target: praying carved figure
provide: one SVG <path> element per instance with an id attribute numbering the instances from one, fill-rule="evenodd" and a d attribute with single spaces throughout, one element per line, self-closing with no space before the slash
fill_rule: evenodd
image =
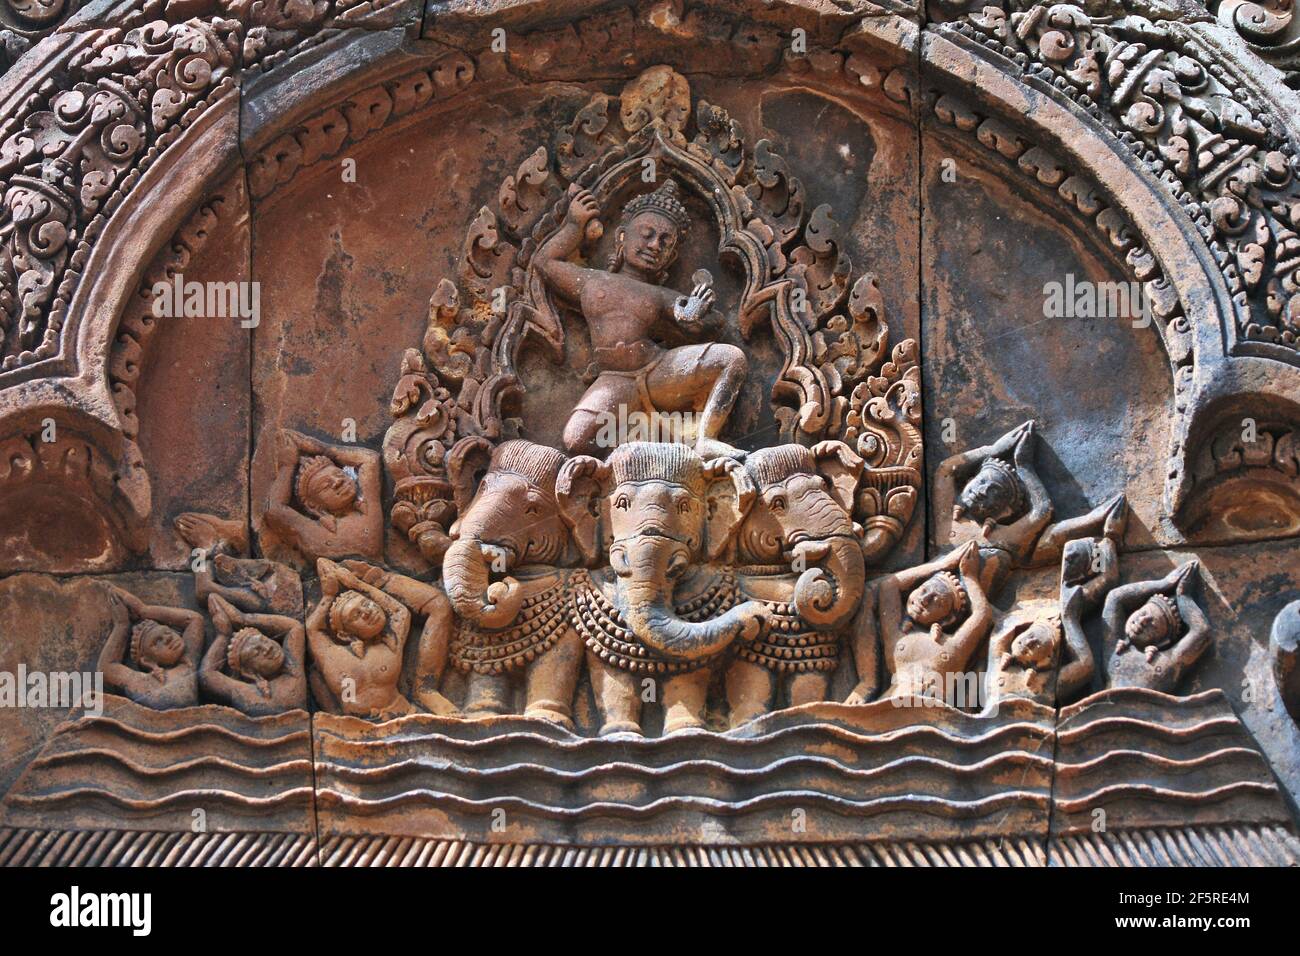
<path id="1" fill-rule="evenodd" d="M 659 189 L 632 199 L 626 205 L 615 236 L 615 248 L 607 270 L 584 267 L 569 261 L 586 237 L 601 234 L 599 201 L 588 191 L 572 187 L 564 225 L 536 252 L 536 263 L 545 284 L 556 296 L 576 307 L 587 321 L 599 374 L 572 412 L 564 429 L 564 444 L 571 453 L 602 456 L 600 433 L 607 423 L 617 419 L 620 406 L 653 418 L 657 413 L 697 413 L 696 449 L 704 459 L 741 453 L 717 440 L 746 377 L 748 360 L 739 348 L 715 341 L 666 349 L 650 336 L 666 323 L 695 338 L 707 332 L 705 318 L 715 299 L 709 282 L 699 282 L 686 297 L 661 284 L 677 256 L 679 243 L 690 224 L 687 210 L 678 197 L 676 183 L 669 179 Z"/>
<path id="2" fill-rule="evenodd" d="M 1052 523 L 1053 504 L 1035 468 L 1036 425 L 1031 419 L 993 443 L 948 458 L 938 468 L 935 479 L 935 511 L 941 515 L 951 515 L 951 536 L 955 541 L 976 540 L 981 548 L 983 585 L 990 594 L 999 590 L 1011 569 L 1040 566 L 1058 561 L 1065 542 L 1076 538 L 1098 536 L 1115 537 L 1114 528 L 1123 526 L 1127 510 L 1125 496 L 1117 495 L 1082 516 Z"/>
<path id="3" fill-rule="evenodd" d="M 1095 660 L 1083 627 L 1083 616 L 1100 605 L 1102 598 L 1118 579 L 1118 552 L 1115 540 L 1082 538 L 1067 542 L 1063 551 L 1059 595 L 1059 610 L 1015 623 L 991 639 L 986 674 L 986 705 L 991 707 L 1004 697 L 1025 697 L 1050 706 L 1069 701 L 1090 684 L 1095 672 Z"/>
<path id="4" fill-rule="evenodd" d="M 237 556 L 246 546 L 242 524 L 202 513 L 188 512 L 178 516 L 174 523 L 177 532 L 190 547 L 202 553 L 193 562 L 196 598 L 205 604 L 213 594 L 243 611 L 294 616 L 300 615 L 303 608 L 301 580 L 296 572 L 282 563 L 260 558 L 245 558 Z"/>
<path id="5" fill-rule="evenodd" d="M 379 454 L 370 449 L 346 445 L 329 445 L 287 428 L 277 434 L 277 469 L 263 517 L 264 525 L 286 544 L 298 549 L 308 560 L 357 556 L 380 558 L 383 547 L 382 474 Z M 295 499 L 302 510 L 294 506 Z"/>
<path id="6" fill-rule="evenodd" d="M 858 645 L 879 643 L 892 681 L 884 697 L 896 698 L 919 696 L 943 698 L 948 676 L 962 673 L 991 628 L 992 613 L 981 581 L 981 554 L 975 542 L 970 543 L 933 562 L 880 578 L 868 584 L 861 624 L 853 634 L 855 659 L 859 662 L 859 685 L 846 702 L 852 704 L 866 703 L 875 676 L 867 677 L 865 661 L 875 661 L 875 649 Z"/>
<path id="7" fill-rule="evenodd" d="M 459 714 L 457 707 L 437 690 L 448 660 L 450 640 L 455 631 L 455 619 L 451 602 L 440 587 L 355 560 L 342 561 L 344 567 L 365 583 L 381 590 L 404 605 L 414 617 L 425 620 L 416 650 L 412 695 L 416 703 L 432 713 L 444 716 Z"/>
<path id="8" fill-rule="evenodd" d="M 203 643 L 204 625 L 202 616 L 198 612 L 161 606 L 146 605 L 130 592 L 109 585 L 109 597 L 113 626 L 97 663 L 106 686 L 140 704 L 157 709 L 169 709 L 197 705 L 199 701 L 197 671 Z"/>
<path id="9" fill-rule="evenodd" d="M 1106 669 L 1111 687 L 1143 687 L 1172 694 L 1188 670 L 1205 652 L 1211 641 L 1207 618 L 1190 593 L 1198 578 L 1199 561 L 1192 560 L 1158 581 L 1136 582 L 1117 588 L 1108 595 L 1103 613 L 1106 644 L 1110 648 Z"/>
<path id="10" fill-rule="evenodd" d="M 245 613 L 215 594 L 208 598 L 209 613 L 214 623 L 216 636 L 203 658 L 199 673 L 200 686 L 207 697 L 237 709 L 251 716 L 265 716 L 307 707 L 307 684 L 305 666 L 306 639 L 303 625 L 295 619 L 280 615 Z"/>
<path id="11" fill-rule="evenodd" d="M 317 564 L 322 597 L 305 622 L 313 662 L 309 675 L 311 690 L 322 708 L 354 716 L 385 719 L 411 713 L 415 709 L 397 687 L 402 672 L 404 645 L 410 629 L 411 612 L 400 602 L 381 589 L 361 580 L 355 573 L 322 557 Z"/>

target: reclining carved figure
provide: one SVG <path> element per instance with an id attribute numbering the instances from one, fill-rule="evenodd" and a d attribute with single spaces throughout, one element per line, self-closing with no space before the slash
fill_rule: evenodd
<path id="1" fill-rule="evenodd" d="M 1162 580 L 1131 583 L 1117 588 L 1108 595 L 1103 613 L 1107 651 L 1106 669 L 1111 687 L 1144 687 L 1172 694 L 1187 672 L 1210 646 L 1211 638 L 1207 618 L 1191 594 L 1198 580 L 1199 561 L 1193 560 L 1172 571 Z"/>
<path id="2" fill-rule="evenodd" d="M 953 545 L 971 540 L 978 541 L 983 557 L 982 580 L 989 594 L 998 592 L 1012 568 L 1034 567 L 1057 562 L 1066 541 L 1092 536 L 1116 537 L 1114 527 L 1122 527 L 1127 511 L 1124 495 L 1115 496 L 1084 515 L 1053 523 L 1053 504 L 1034 464 L 1037 436 L 1034 421 L 1027 421 L 991 445 L 972 449 L 946 459 L 936 470 L 934 492 L 935 514 L 951 516 Z"/>
<path id="3" fill-rule="evenodd" d="M 138 703 L 158 710 L 198 705 L 199 701 L 197 672 L 204 639 L 203 617 L 195 611 L 145 604 L 131 592 L 109 585 L 109 599 L 113 623 L 110 635 L 101 651 L 98 666 L 109 689 L 123 694 Z"/>

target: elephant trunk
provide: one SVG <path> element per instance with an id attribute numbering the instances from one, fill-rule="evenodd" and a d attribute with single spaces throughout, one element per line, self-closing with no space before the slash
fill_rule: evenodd
<path id="1" fill-rule="evenodd" d="M 793 600 L 797 611 L 809 625 L 818 630 L 834 630 L 846 625 L 856 611 L 862 595 L 865 578 L 865 564 L 862 549 L 855 537 L 839 535 L 824 540 L 804 542 L 794 548 L 795 560 L 807 568 L 800 575 L 794 587 Z"/>
<path id="2" fill-rule="evenodd" d="M 443 560 L 443 582 L 448 597 L 457 615 L 485 629 L 500 629 L 509 625 L 517 618 L 524 596 L 519 582 L 510 576 L 499 582 L 490 583 L 489 560 L 500 551 L 474 538 L 462 538 L 453 542 L 448 548 Z"/>
<path id="3" fill-rule="evenodd" d="M 746 602 L 709 621 L 694 623 L 679 618 L 673 605 L 674 586 L 694 558 L 693 549 L 686 543 L 661 534 L 650 533 L 636 536 L 611 548 L 611 562 L 618 576 L 618 609 L 639 642 L 656 653 L 677 661 L 698 661 L 721 652 L 739 637 L 753 638 L 759 634 L 766 608 L 758 602 Z"/>
<path id="4" fill-rule="evenodd" d="M 697 661 L 720 653 L 738 638 L 751 639 L 758 636 L 766 610 L 761 603 L 752 601 L 736 606 L 718 617 L 699 623 L 688 622 L 679 617 L 665 596 L 661 593 L 640 600 L 630 601 L 623 612 L 626 622 L 639 641 L 652 650 L 670 659 L 682 661 Z"/>

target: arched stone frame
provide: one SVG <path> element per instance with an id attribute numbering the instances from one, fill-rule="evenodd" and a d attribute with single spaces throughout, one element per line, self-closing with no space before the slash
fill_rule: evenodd
<path id="1" fill-rule="evenodd" d="M 383 123 L 389 113 L 459 96 L 474 82 L 484 92 L 518 74 L 544 76 L 553 51 L 564 50 L 579 64 L 602 56 L 601 30 L 632 30 L 650 58 L 671 62 L 683 21 L 645 22 L 601 11 L 573 26 L 547 31 L 542 4 L 519 4 L 505 11 L 451 10 L 470 50 L 500 18 L 526 37 L 508 59 L 475 57 L 438 41 L 439 17 L 422 22 L 414 4 L 327 12 L 279 35 L 275 51 L 265 55 L 245 34 L 244 25 L 217 17 L 151 27 L 132 3 L 101 3 L 87 7 L 23 58 L 0 83 L 6 139 L 78 81 L 131 73 L 139 105 L 152 111 L 139 148 L 111 176 L 101 201 L 35 309 L 47 332 L 54 317 L 64 333 L 56 349 L 21 359 L 0 372 L 0 413 L 5 437 L 27 437 L 48 417 L 85 439 L 103 463 L 81 477 L 107 505 L 127 547 L 138 549 L 140 519 L 150 508 L 147 468 L 123 424 L 123 400 L 109 370 L 119 319 L 157 249 L 226 174 L 246 160 L 254 197 L 303 163 L 322 159 L 339 131 L 310 123 L 332 102 L 353 138 Z M 940 107 L 927 93 L 932 87 L 971 102 L 978 115 L 971 132 L 999 139 L 991 119 L 1048 152 L 1019 151 L 1022 169 L 1060 156 L 1104 194 L 1114 212 L 1098 229 L 1131 228 L 1141 240 L 1127 248 L 1129 264 L 1152 291 L 1174 373 L 1177 431 L 1169 456 L 1165 505 L 1181 515 L 1198 484 L 1189 463 L 1206 440 L 1244 415 L 1284 427 L 1294 425 L 1300 385 L 1294 350 L 1273 342 L 1236 342 L 1232 263 L 1220 264 L 1229 253 L 1192 216 L 1184 195 L 1159 178 L 1143 160 L 1143 144 L 1124 140 L 1099 104 L 1082 100 L 1030 54 L 1003 45 L 969 25 L 983 12 L 921 25 L 899 13 L 880 11 L 818 23 L 819 4 L 791 2 L 764 13 L 769 22 L 739 26 L 730 4 L 715 5 L 750 55 L 740 69 L 763 70 L 779 56 L 779 37 L 800 24 L 810 35 L 809 69 L 837 74 L 837 81 L 891 92 L 916 110 Z M 1172 22 L 1160 28 L 1255 96 L 1275 146 L 1292 158 L 1298 141 L 1294 108 L 1273 100 L 1251 73 L 1269 69 L 1209 27 Z M 127 61 L 147 56 L 155 68 L 137 77 Z M 1282 459 L 1276 470 L 1288 480 L 1294 465 Z M 630 76 L 640 65 L 617 64 L 616 71 Z M 388 101 L 364 96 L 379 84 Z M 412 66 L 426 71 L 424 80 L 409 81 Z"/>

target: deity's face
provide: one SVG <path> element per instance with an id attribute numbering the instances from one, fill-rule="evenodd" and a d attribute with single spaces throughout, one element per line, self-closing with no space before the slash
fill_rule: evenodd
<path id="1" fill-rule="evenodd" d="M 240 649 L 239 660 L 241 670 L 254 674 L 268 680 L 278 675 L 284 667 L 284 653 L 279 643 L 260 633 L 246 637 Z"/>
<path id="2" fill-rule="evenodd" d="M 1015 490 L 1010 483 L 1011 479 L 1002 473 L 990 468 L 982 468 L 963 488 L 958 499 L 959 509 L 965 516 L 981 524 L 990 520 L 998 522 L 1010 516 L 1016 498 Z"/>
<path id="3" fill-rule="evenodd" d="M 349 591 L 339 596 L 337 600 L 342 603 L 341 622 L 348 633 L 364 641 L 371 641 L 381 633 L 386 623 L 386 616 L 381 608 L 372 600 L 359 592 Z"/>
<path id="4" fill-rule="evenodd" d="M 912 620 L 925 627 L 942 622 L 950 616 L 954 610 L 956 597 L 949 582 L 944 578 L 937 575 L 928 579 L 910 593 L 907 600 L 907 613 Z"/>
<path id="5" fill-rule="evenodd" d="M 336 515 L 344 514 L 351 509 L 356 500 L 357 492 L 355 483 L 349 475 L 336 465 L 330 465 L 322 468 L 311 477 L 307 484 L 307 499 L 304 503 L 318 511 Z"/>
<path id="6" fill-rule="evenodd" d="M 676 257 L 680 234 L 677 226 L 672 220 L 661 214 L 653 211 L 643 211 L 632 218 L 621 231 L 624 261 L 630 266 L 640 271 L 650 274 L 663 273 L 672 263 Z"/>
<path id="7" fill-rule="evenodd" d="M 155 623 L 147 628 L 140 641 L 140 659 L 145 662 L 151 662 L 162 668 L 169 668 L 179 663 L 184 653 L 184 642 L 178 633 L 170 627 Z"/>
<path id="8" fill-rule="evenodd" d="M 1019 634 L 1013 641 L 1010 649 L 1013 659 L 1023 666 L 1038 669 L 1048 666 L 1052 659 L 1057 641 L 1056 629 L 1045 622 L 1036 622 Z"/>
<path id="9" fill-rule="evenodd" d="M 1125 633 L 1130 642 L 1139 649 L 1151 646 L 1161 646 L 1169 637 L 1169 622 L 1162 608 L 1153 600 L 1149 600 L 1130 615 L 1125 625 Z"/>

